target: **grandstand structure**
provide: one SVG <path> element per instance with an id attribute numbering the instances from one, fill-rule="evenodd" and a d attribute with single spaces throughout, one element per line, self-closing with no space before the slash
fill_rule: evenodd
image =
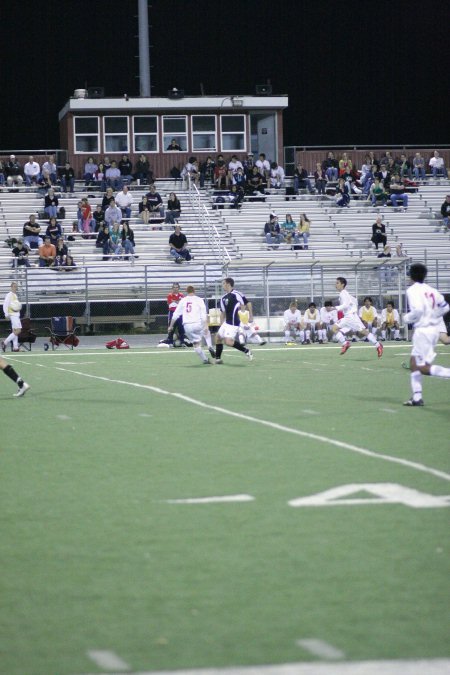
<path id="1" fill-rule="evenodd" d="M 359 197 L 352 199 L 349 208 L 338 209 L 332 196 L 286 194 L 286 189 L 268 191 L 260 202 L 247 197 L 240 209 L 216 208 L 214 187 L 207 184 L 203 190 L 175 179 L 159 179 L 155 185 L 165 204 L 170 192 L 175 191 L 181 202 L 182 211 L 179 223 L 187 237 L 193 261 L 176 266 L 169 255 L 168 240 L 174 226 L 157 221 L 144 225 L 137 214 L 137 205 L 147 190 L 145 186 L 131 185 L 134 202 L 130 224 L 135 234 L 137 259 L 103 261 L 103 252 L 95 247 L 95 239 L 86 239 L 76 232 L 69 246 L 76 263 L 76 270 L 68 274 L 37 266 L 37 251 L 30 252 L 31 267 L 14 267 L 10 243 L 21 236 L 24 224 L 34 212 L 44 232 L 48 221 L 43 217 L 43 196 L 33 188 L 10 191 L 3 186 L 0 193 L 0 292 L 4 295 L 13 279 L 18 281 L 27 316 L 38 323 L 54 315 L 73 315 L 81 325 L 91 330 L 109 329 L 119 323 L 146 330 L 164 331 L 166 313 L 165 298 L 171 283 L 176 279 L 183 285 L 193 282 L 212 307 L 220 296 L 222 276 L 233 275 L 254 303 L 256 314 L 267 319 L 270 328 L 270 318 L 284 311 L 288 298 L 296 297 L 304 305 L 313 300 L 319 303 L 335 295 L 334 280 L 337 273 L 348 276 L 351 289 L 359 296 L 371 294 L 381 309 L 387 298 L 394 298 L 399 309 L 403 308 L 407 265 L 412 261 L 424 261 L 430 269 L 429 280 L 444 292 L 450 292 L 450 241 L 440 222 L 440 207 L 449 189 L 449 182 L 429 180 L 411 195 L 407 212 L 387 207 L 375 207 Z M 298 222 L 301 213 L 306 213 L 311 221 L 310 250 L 292 250 L 288 244 L 281 244 L 276 251 L 266 244 L 263 232 L 269 213 L 274 211 L 282 222 L 287 212 Z M 61 221 L 65 236 L 72 235 L 72 223 L 77 220 L 77 203 L 82 196 L 88 196 L 92 207 L 101 202 L 104 193 L 77 180 L 74 195 L 60 195 L 60 206 L 64 206 L 65 218 Z M 380 261 L 370 240 L 372 223 L 379 213 L 383 216 L 390 246 L 402 243 L 406 257 Z"/>

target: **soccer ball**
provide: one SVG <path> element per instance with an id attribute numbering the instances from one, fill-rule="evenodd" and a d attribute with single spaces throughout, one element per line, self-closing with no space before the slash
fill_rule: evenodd
<path id="1" fill-rule="evenodd" d="M 13 300 L 10 304 L 10 309 L 14 312 L 20 312 L 22 306 L 21 302 L 17 300 Z"/>

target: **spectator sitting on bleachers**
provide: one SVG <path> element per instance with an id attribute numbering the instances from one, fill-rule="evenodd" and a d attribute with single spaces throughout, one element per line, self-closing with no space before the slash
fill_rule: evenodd
<path id="1" fill-rule="evenodd" d="M 151 215 L 155 216 L 157 213 L 162 218 L 164 218 L 164 208 L 161 196 L 156 190 L 155 186 L 151 184 L 149 191 L 146 195 L 148 202 L 149 210 Z"/>
<path id="2" fill-rule="evenodd" d="M 106 168 L 103 162 L 99 162 L 97 169 L 94 173 L 94 177 L 95 183 L 102 191 L 106 191 Z"/>
<path id="3" fill-rule="evenodd" d="M 57 179 L 57 169 L 53 154 L 50 154 L 47 160 L 43 163 L 42 167 L 42 171 L 47 171 L 50 177 L 52 184 L 55 184 Z"/>
<path id="4" fill-rule="evenodd" d="M 401 181 L 400 177 L 397 173 L 392 179 L 389 186 L 390 197 L 392 205 L 395 209 L 398 207 L 398 199 L 402 200 L 403 206 L 403 210 L 406 211 L 408 207 L 408 195 L 405 191 L 404 185 Z"/>
<path id="5" fill-rule="evenodd" d="M 102 208 L 102 205 L 98 204 L 96 207 L 95 211 L 93 212 L 92 217 L 95 223 L 94 227 L 94 231 L 97 233 L 99 231 L 103 224 L 105 219 L 105 214 Z"/>
<path id="6" fill-rule="evenodd" d="M 270 175 L 270 164 L 266 157 L 265 153 L 260 153 L 258 159 L 255 163 L 260 173 L 264 178 L 268 182 Z"/>
<path id="7" fill-rule="evenodd" d="M 254 161 L 254 155 L 251 151 L 247 153 L 247 158 L 245 159 L 243 163 L 244 173 L 247 179 L 248 179 L 250 175 L 253 171 L 253 167 L 255 166 Z"/>
<path id="8" fill-rule="evenodd" d="M 294 221 L 291 214 L 287 213 L 284 221 L 281 225 L 281 232 L 286 243 L 293 245 L 293 241 L 298 241 L 298 236 L 296 223 Z"/>
<path id="9" fill-rule="evenodd" d="M 246 187 L 247 179 L 243 169 L 239 168 L 238 168 L 237 172 L 234 174 L 233 179 L 233 184 L 242 189 L 245 191 Z"/>
<path id="10" fill-rule="evenodd" d="M 150 217 L 150 213 L 148 200 L 147 196 L 144 195 L 141 201 L 138 206 L 138 209 L 142 222 L 147 225 L 149 221 Z"/>
<path id="11" fill-rule="evenodd" d="M 447 172 L 445 166 L 444 159 L 440 155 L 438 151 L 436 150 L 433 155 L 429 161 L 429 165 L 431 169 L 433 177 L 436 179 L 440 177 L 447 178 Z"/>
<path id="12" fill-rule="evenodd" d="M 390 282 L 392 278 L 392 268 L 388 266 L 381 265 L 379 269 L 380 273 L 380 278 L 384 277 L 384 281 Z M 392 258 L 391 252 L 391 248 L 389 245 L 385 245 L 382 252 L 377 255 L 377 258 Z"/>
<path id="13" fill-rule="evenodd" d="M 34 156 L 29 156 L 29 160 L 24 166 L 24 171 L 25 181 L 27 186 L 31 186 L 32 183 L 37 185 L 39 178 L 41 173 L 39 164 L 34 161 Z"/>
<path id="14" fill-rule="evenodd" d="M 39 267 L 48 267 L 52 265 L 55 259 L 56 255 L 56 247 L 50 242 L 50 237 L 46 236 L 44 238 L 44 242 L 39 248 Z"/>
<path id="15" fill-rule="evenodd" d="M 93 157 L 90 156 L 84 166 L 83 178 L 85 182 L 85 186 L 89 186 L 94 184 L 95 179 L 94 175 L 98 168 L 98 165 L 94 161 Z"/>
<path id="16" fill-rule="evenodd" d="M 411 163 L 408 160 L 405 154 L 403 152 L 400 157 L 400 159 L 399 174 L 402 179 L 406 178 L 410 179 L 412 175 Z"/>
<path id="17" fill-rule="evenodd" d="M 308 244 L 310 235 L 310 230 L 311 222 L 305 213 L 301 214 L 297 233 L 296 238 L 300 245 L 303 241 L 303 246 L 300 246 L 300 249 L 304 248 L 306 250 L 310 249 Z"/>
<path id="18" fill-rule="evenodd" d="M 237 172 L 238 169 L 242 169 L 243 172 L 243 167 L 242 162 L 238 159 L 236 155 L 232 155 L 232 156 L 229 163 L 228 164 L 228 180 L 229 184 L 235 183 L 234 182 L 234 177 Z"/>
<path id="19" fill-rule="evenodd" d="M 335 195 L 336 203 L 337 207 L 349 207 L 350 197 L 348 185 L 345 181 L 343 177 L 340 177 L 339 180 Z"/>
<path id="20" fill-rule="evenodd" d="M 401 243 L 397 243 L 395 253 L 395 257 L 403 258 L 407 257 L 405 252 L 403 250 L 403 244 Z"/>
<path id="21" fill-rule="evenodd" d="M 186 181 L 186 185 L 189 185 L 189 180 L 193 182 L 197 185 L 199 184 L 200 176 L 198 162 L 196 157 L 191 156 L 188 161 L 183 168 L 181 172 L 181 178 Z"/>
<path id="22" fill-rule="evenodd" d="M 376 173 L 376 177 L 382 182 L 384 187 L 386 190 L 389 188 L 389 184 L 391 179 L 391 175 L 387 168 L 387 164 L 381 164 L 380 166 L 380 170 Z"/>
<path id="23" fill-rule="evenodd" d="M 380 162 L 375 156 L 373 151 L 369 151 L 368 154 L 371 163 L 374 168 L 375 166 L 374 171 L 378 170 L 379 166 L 380 166 Z"/>
<path id="24" fill-rule="evenodd" d="M 132 173 L 132 164 L 127 154 L 123 154 L 118 166 L 120 172 L 122 183 L 128 183 L 132 182 L 133 178 Z"/>
<path id="25" fill-rule="evenodd" d="M 0 160 L 0 187 L 2 187 L 4 185 L 5 181 L 5 168 L 3 163 L 1 159 Z"/>
<path id="26" fill-rule="evenodd" d="M 378 177 L 375 177 L 374 181 L 371 186 L 369 194 L 372 202 L 372 206 L 376 207 L 379 201 L 380 201 L 383 206 L 386 206 L 387 198 L 388 196 L 386 192 L 383 184 Z"/>
<path id="27" fill-rule="evenodd" d="M 134 178 L 138 183 L 147 184 L 153 183 L 153 172 L 151 171 L 149 162 L 145 155 L 141 154 L 135 165 L 135 172 L 133 175 Z"/>
<path id="28" fill-rule="evenodd" d="M 134 231 L 130 227 L 128 221 L 124 221 L 120 234 L 121 238 L 121 244 L 123 251 L 125 254 L 125 260 L 128 260 L 130 256 L 134 259 L 135 247 Z"/>
<path id="29" fill-rule="evenodd" d="M 63 237 L 61 236 L 57 239 L 56 248 L 56 252 L 55 259 L 53 265 L 56 267 L 62 264 L 65 258 L 68 253 L 68 248 L 64 241 Z"/>
<path id="30" fill-rule="evenodd" d="M 376 169 L 376 165 L 372 163 L 367 171 L 363 174 L 361 174 L 360 183 L 364 194 L 369 195 L 371 187 L 374 181 L 375 177 Z"/>
<path id="31" fill-rule="evenodd" d="M 394 339 L 397 341 L 400 341 L 400 319 L 398 310 L 394 308 L 394 302 L 387 302 L 386 307 L 382 310 L 381 317 L 381 341 L 386 341 L 387 331 L 393 332 Z"/>
<path id="32" fill-rule="evenodd" d="M 116 161 L 112 160 L 110 168 L 107 168 L 105 173 L 107 186 L 114 188 L 112 189 L 120 190 L 122 187 L 122 180 L 120 171 L 117 165 Z"/>
<path id="33" fill-rule="evenodd" d="M 215 185 L 217 189 L 221 189 L 223 185 L 228 188 L 229 177 L 228 179 L 228 174 L 225 162 L 223 159 L 218 159 L 215 167 L 214 172 Z"/>
<path id="34" fill-rule="evenodd" d="M 443 232 L 450 230 L 450 195 L 447 195 L 444 202 L 441 206 L 440 212 L 443 220 Z"/>
<path id="35" fill-rule="evenodd" d="M 294 190 L 295 194 L 299 194 L 299 189 L 307 189 L 310 194 L 313 194 L 314 191 L 312 187 L 311 182 L 308 176 L 308 172 L 303 168 L 302 164 L 298 163 L 296 168 L 294 172 Z"/>
<path id="36" fill-rule="evenodd" d="M 110 231 L 109 227 L 107 223 L 105 223 L 102 229 L 98 233 L 95 246 L 102 249 L 103 253 L 103 261 L 109 260 L 109 254 L 113 252 L 113 248 L 112 244 Z"/>
<path id="37" fill-rule="evenodd" d="M 27 248 L 37 248 L 43 244 L 43 240 L 40 235 L 41 229 L 40 225 L 36 221 L 36 216 L 32 213 L 29 218 L 29 221 L 24 224 L 23 229 L 23 241 Z"/>
<path id="38" fill-rule="evenodd" d="M 424 181 L 426 180 L 425 161 L 423 157 L 421 156 L 420 152 L 416 152 L 413 161 L 413 171 L 416 181 L 420 179 Z"/>
<path id="39" fill-rule="evenodd" d="M 388 172 L 391 177 L 394 175 L 399 173 L 400 161 L 393 158 L 394 157 L 389 157 L 386 166 Z"/>
<path id="40" fill-rule="evenodd" d="M 112 227 L 114 222 L 120 222 L 122 218 L 122 213 L 121 209 L 117 206 L 114 198 L 112 198 L 108 207 L 105 212 L 105 221 L 108 226 Z"/>
<path id="41" fill-rule="evenodd" d="M 329 181 L 334 182 L 338 180 L 338 163 L 334 156 L 334 152 L 328 152 L 327 158 L 322 162 L 322 168 L 325 172 L 326 176 Z"/>
<path id="42" fill-rule="evenodd" d="M 270 213 L 269 221 L 265 223 L 264 229 L 265 239 L 267 244 L 276 250 L 281 242 L 282 243 L 284 239 L 282 234 L 277 215 L 274 213 Z"/>
<path id="43" fill-rule="evenodd" d="M 50 176 L 47 170 L 44 170 L 40 175 L 37 182 L 37 193 L 44 197 L 48 193 L 50 189 L 53 189 L 53 185 L 51 181 Z"/>
<path id="44" fill-rule="evenodd" d="M 209 155 L 206 159 L 200 166 L 200 187 L 203 188 L 205 184 L 205 180 L 212 184 L 214 180 L 214 175 L 215 163 L 213 158 Z"/>
<path id="45" fill-rule="evenodd" d="M 76 264 L 71 254 L 67 254 L 63 259 L 62 263 L 61 264 L 57 266 L 58 271 L 63 272 L 71 272 L 75 271 L 76 267 Z"/>
<path id="46" fill-rule="evenodd" d="M 13 257 L 11 262 L 11 266 L 14 267 L 23 266 L 30 267 L 30 262 L 28 258 L 29 249 L 25 246 L 22 239 L 18 239 L 16 243 L 12 249 L 12 253 Z"/>
<path id="47" fill-rule="evenodd" d="M 264 194 L 265 189 L 266 185 L 264 178 L 261 174 L 256 166 L 253 166 L 252 172 L 249 176 L 247 182 L 247 194 Z"/>
<path id="48" fill-rule="evenodd" d="M 181 226 L 177 224 L 175 227 L 175 231 L 170 235 L 169 239 L 170 255 L 175 259 L 175 263 L 181 264 L 183 261 L 187 261 L 191 260 L 191 256 L 188 247 L 188 243 L 185 234 L 181 232 Z"/>
<path id="49" fill-rule="evenodd" d="M 64 168 L 60 169 L 59 173 L 59 177 L 64 194 L 68 192 L 70 193 L 74 193 L 75 177 L 75 173 L 69 162 L 66 162 Z"/>
<path id="50" fill-rule="evenodd" d="M 285 175 L 284 169 L 275 161 L 270 164 L 270 171 L 269 184 L 270 188 L 279 189 L 284 187 Z"/>
<path id="51" fill-rule="evenodd" d="M 112 188 L 107 186 L 105 194 L 103 197 L 102 202 L 102 209 L 105 213 L 106 210 L 109 206 L 112 199 L 114 199 L 114 192 Z"/>
<path id="52" fill-rule="evenodd" d="M 88 198 L 84 197 L 79 204 L 78 223 L 78 231 L 83 233 L 87 235 L 91 234 L 94 230 L 95 226 L 95 222 L 92 216 L 92 209 L 89 203 Z M 88 237 L 82 237 L 85 238 L 90 238 Z"/>
<path id="53" fill-rule="evenodd" d="M 131 209 L 133 202 L 133 197 L 127 185 L 124 185 L 121 191 L 117 193 L 115 198 L 116 206 L 121 210 L 123 218 L 129 219 L 131 216 Z"/>
<path id="54" fill-rule="evenodd" d="M 352 159 L 348 158 L 347 152 L 346 154 L 345 151 L 342 155 L 341 159 L 339 161 L 339 176 L 341 176 L 346 173 L 350 173 L 353 167 Z"/>
<path id="55" fill-rule="evenodd" d="M 171 192 L 169 195 L 166 212 L 165 223 L 175 225 L 181 214 L 181 205 L 179 200 L 174 192 Z"/>
<path id="56" fill-rule="evenodd" d="M 231 208 L 240 209 L 242 203 L 244 199 L 244 191 L 242 187 L 235 184 L 231 185 L 228 197 L 229 201 L 231 204 Z"/>
<path id="57" fill-rule="evenodd" d="M 319 194 L 325 195 L 327 182 L 327 178 L 326 173 L 322 166 L 320 162 L 316 162 L 316 171 L 314 172 L 315 186 L 316 192 Z"/>
<path id="58" fill-rule="evenodd" d="M 384 246 L 386 245 L 387 241 L 386 231 L 385 226 L 382 221 L 382 217 L 378 216 L 375 223 L 372 226 L 372 235 L 371 240 L 375 245 L 377 251 L 380 243 Z"/>
<path id="59" fill-rule="evenodd" d="M 62 235 L 62 231 L 61 224 L 57 222 L 56 216 L 52 216 L 49 220 L 49 223 L 46 229 L 45 236 L 50 238 L 50 242 L 56 247 L 58 240 Z"/>
<path id="60" fill-rule="evenodd" d="M 111 167 L 111 161 L 109 157 L 110 156 L 105 155 L 102 162 L 103 166 L 104 164 L 105 170 Z"/>
<path id="61" fill-rule="evenodd" d="M 20 164 L 16 159 L 15 155 L 11 154 L 7 163 L 5 163 L 6 182 L 9 187 L 16 185 L 20 187 L 23 183 L 22 168 Z"/>
<path id="62" fill-rule="evenodd" d="M 112 226 L 109 227 L 110 233 L 110 240 L 115 257 L 121 255 L 122 243 L 120 224 L 120 221 L 118 222 L 113 222 Z"/>
<path id="63" fill-rule="evenodd" d="M 50 188 L 45 196 L 44 201 L 44 210 L 49 217 L 57 217 L 58 207 L 59 201 L 55 194 L 54 189 Z"/>

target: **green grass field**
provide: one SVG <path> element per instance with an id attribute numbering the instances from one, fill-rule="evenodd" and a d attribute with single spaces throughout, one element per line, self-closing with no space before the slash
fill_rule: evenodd
<path id="1" fill-rule="evenodd" d="M 411 346 L 391 344 L 379 361 L 372 346 L 356 345 L 342 358 L 336 345 L 287 348 L 280 345 L 255 349 L 253 363 L 234 350 L 225 350 L 223 366 L 203 366 L 192 350 L 133 349 L 121 352 L 85 349 L 19 354 L 9 360 L 33 387 L 22 400 L 12 398 L 15 388 L 5 376 L 0 379 L 2 407 L 1 454 L 1 675 L 71 675 L 112 672 L 90 658 L 89 651 L 113 652 L 134 672 L 310 662 L 328 660 L 300 645 L 299 640 L 317 639 L 341 652 L 334 658 L 346 661 L 450 658 L 448 600 L 448 500 L 431 498 L 449 496 L 450 381 L 427 377 L 424 383 L 425 408 L 405 408 L 400 404 L 410 396 L 408 373 L 401 366 Z M 354 503 L 293 506 L 288 502 L 350 484 L 343 498 Z M 180 501 L 237 495 L 248 495 L 245 501 Z M 437 362 L 450 367 L 450 350 L 441 346 Z M 391 499 L 379 494 L 388 483 Z"/>

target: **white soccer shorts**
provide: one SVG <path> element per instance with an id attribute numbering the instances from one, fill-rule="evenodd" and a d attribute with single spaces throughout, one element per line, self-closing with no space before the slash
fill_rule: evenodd
<path id="1" fill-rule="evenodd" d="M 411 355 L 415 358 L 417 365 L 421 366 L 432 363 L 436 357 L 436 353 L 434 349 L 439 339 L 439 326 L 436 327 L 416 328 L 414 332 L 412 341 L 413 345 Z"/>
<path id="2" fill-rule="evenodd" d="M 183 324 L 184 326 L 185 333 L 188 339 L 193 343 L 200 342 L 202 338 L 203 332 L 203 325 L 200 321 L 196 323 L 187 323 Z"/>
<path id="3" fill-rule="evenodd" d="M 21 320 L 20 319 L 20 315 L 10 315 L 11 325 L 13 330 L 17 330 L 15 329 L 21 330 L 22 328 Z"/>
<path id="4" fill-rule="evenodd" d="M 342 333 L 345 334 L 351 331 L 358 332 L 366 330 L 366 328 L 357 314 L 350 314 L 337 321 L 336 325 L 337 325 Z"/>

